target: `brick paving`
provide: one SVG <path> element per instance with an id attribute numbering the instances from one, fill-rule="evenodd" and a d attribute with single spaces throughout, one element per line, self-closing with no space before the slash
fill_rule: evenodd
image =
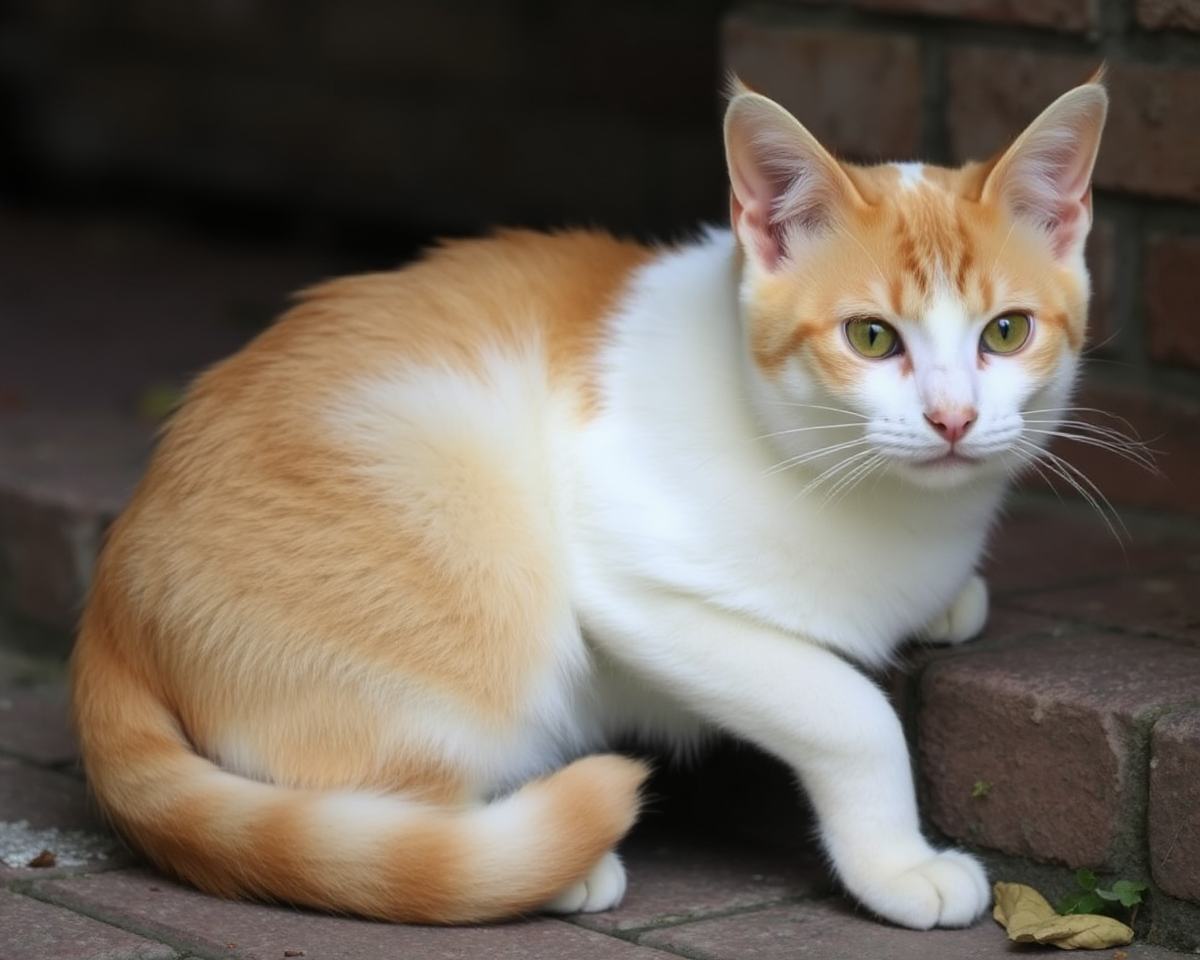
<path id="1" fill-rule="evenodd" d="M 914 651 L 886 682 L 910 730 L 929 828 L 982 852 L 997 879 L 1037 882 L 1053 899 L 1069 889 L 1076 866 L 1152 883 L 1128 958 L 1166 958 L 1200 947 L 1200 782 L 1200 522 L 1159 513 L 1128 514 L 1121 539 L 1090 511 L 1045 496 L 1019 498 L 995 538 L 986 567 L 995 604 L 984 638 L 956 649 Z M 91 815 L 66 718 L 62 658 L 99 536 L 143 464 L 154 424 L 138 415 L 141 398 L 159 382 L 177 382 L 248 335 L 241 320 L 248 306 L 281 303 L 287 291 L 322 274 L 315 262 L 210 250 L 113 236 L 22 241 L 0 228 L 0 475 L 0 823 L 26 822 L 30 830 L 104 831 Z M 823 867 L 786 771 L 765 757 L 724 744 L 700 771 L 660 777 L 652 813 L 625 848 L 631 883 L 626 903 L 610 913 L 463 929 L 399 927 L 272 906 L 221 902 L 158 877 L 125 852 L 76 866 L 0 866 L 0 960 L 257 957 L 686 957 L 719 960 L 784 957 L 991 958 L 1021 954 L 989 919 L 965 931 L 908 932 L 877 923 L 843 898 Z M 55 286 L 46 270 L 52 254 L 73 281 Z M 3 334 L 12 308 L 33 322 Z M 164 315 L 188 328 L 185 336 L 161 330 Z M 125 334 L 110 326 L 113 310 L 131 319 Z M 98 364 L 95 356 L 111 335 L 120 341 Z"/>

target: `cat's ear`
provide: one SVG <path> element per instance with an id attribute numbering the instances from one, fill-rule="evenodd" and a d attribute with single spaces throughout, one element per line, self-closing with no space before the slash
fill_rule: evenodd
<path id="1" fill-rule="evenodd" d="M 1093 81 L 1075 88 L 1051 104 L 994 163 L 981 192 L 983 201 L 1003 203 L 1014 217 L 1031 223 L 1048 235 L 1055 255 L 1063 261 L 1079 256 L 1091 222 L 1091 177 L 1107 112 L 1108 97 L 1098 75 Z"/>
<path id="2" fill-rule="evenodd" d="M 795 245 L 834 226 L 856 190 L 836 161 L 792 115 L 770 99 L 752 92 L 734 79 L 731 99 L 725 115 L 725 147 L 731 185 L 731 225 L 744 250 L 767 272 L 776 271 Z"/>

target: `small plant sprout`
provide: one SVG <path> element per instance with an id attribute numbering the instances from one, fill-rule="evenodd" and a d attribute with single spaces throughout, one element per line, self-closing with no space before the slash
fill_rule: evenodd
<path id="1" fill-rule="evenodd" d="M 1111 888 L 1101 887 L 1095 875 L 1091 870 L 1084 868 L 1076 872 L 1076 882 L 1080 890 L 1069 894 L 1060 900 L 1056 906 L 1059 913 L 1064 915 L 1079 914 L 1111 914 L 1120 907 L 1129 912 L 1129 924 L 1133 924 L 1139 906 L 1143 901 L 1143 894 L 1149 888 L 1146 883 L 1120 879 L 1114 882 Z"/>

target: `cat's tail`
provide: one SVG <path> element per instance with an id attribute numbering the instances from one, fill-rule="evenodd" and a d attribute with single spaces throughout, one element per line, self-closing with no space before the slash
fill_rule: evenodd
<path id="1" fill-rule="evenodd" d="M 216 895 L 283 901 L 324 910 L 398 921 L 436 923 L 480 922 L 538 909 L 579 885 L 632 825 L 639 809 L 639 791 L 648 771 L 643 764 L 611 754 L 584 758 L 487 805 L 449 809 L 376 794 L 295 790 L 250 780 L 225 771 L 195 753 L 171 711 L 140 672 L 110 649 L 94 653 L 96 643 L 78 645 L 73 670 L 75 719 L 91 790 L 114 827 L 161 869 Z"/>

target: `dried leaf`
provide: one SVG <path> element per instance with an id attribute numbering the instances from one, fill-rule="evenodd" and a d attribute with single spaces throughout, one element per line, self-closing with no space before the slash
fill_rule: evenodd
<path id="1" fill-rule="evenodd" d="M 55 853 L 48 849 L 44 849 L 29 861 L 27 866 L 31 868 L 47 868 L 54 867 L 57 862 L 57 857 Z"/>
<path id="2" fill-rule="evenodd" d="M 1105 949 L 1130 943 L 1134 937 L 1132 929 L 1112 918 L 1089 914 L 1060 916 L 1039 892 L 1025 885 L 1008 883 L 998 883 L 994 885 L 995 902 L 993 917 L 1008 930 L 1009 939 L 1018 942 L 1034 942 L 1054 945 L 1062 949 Z"/>

